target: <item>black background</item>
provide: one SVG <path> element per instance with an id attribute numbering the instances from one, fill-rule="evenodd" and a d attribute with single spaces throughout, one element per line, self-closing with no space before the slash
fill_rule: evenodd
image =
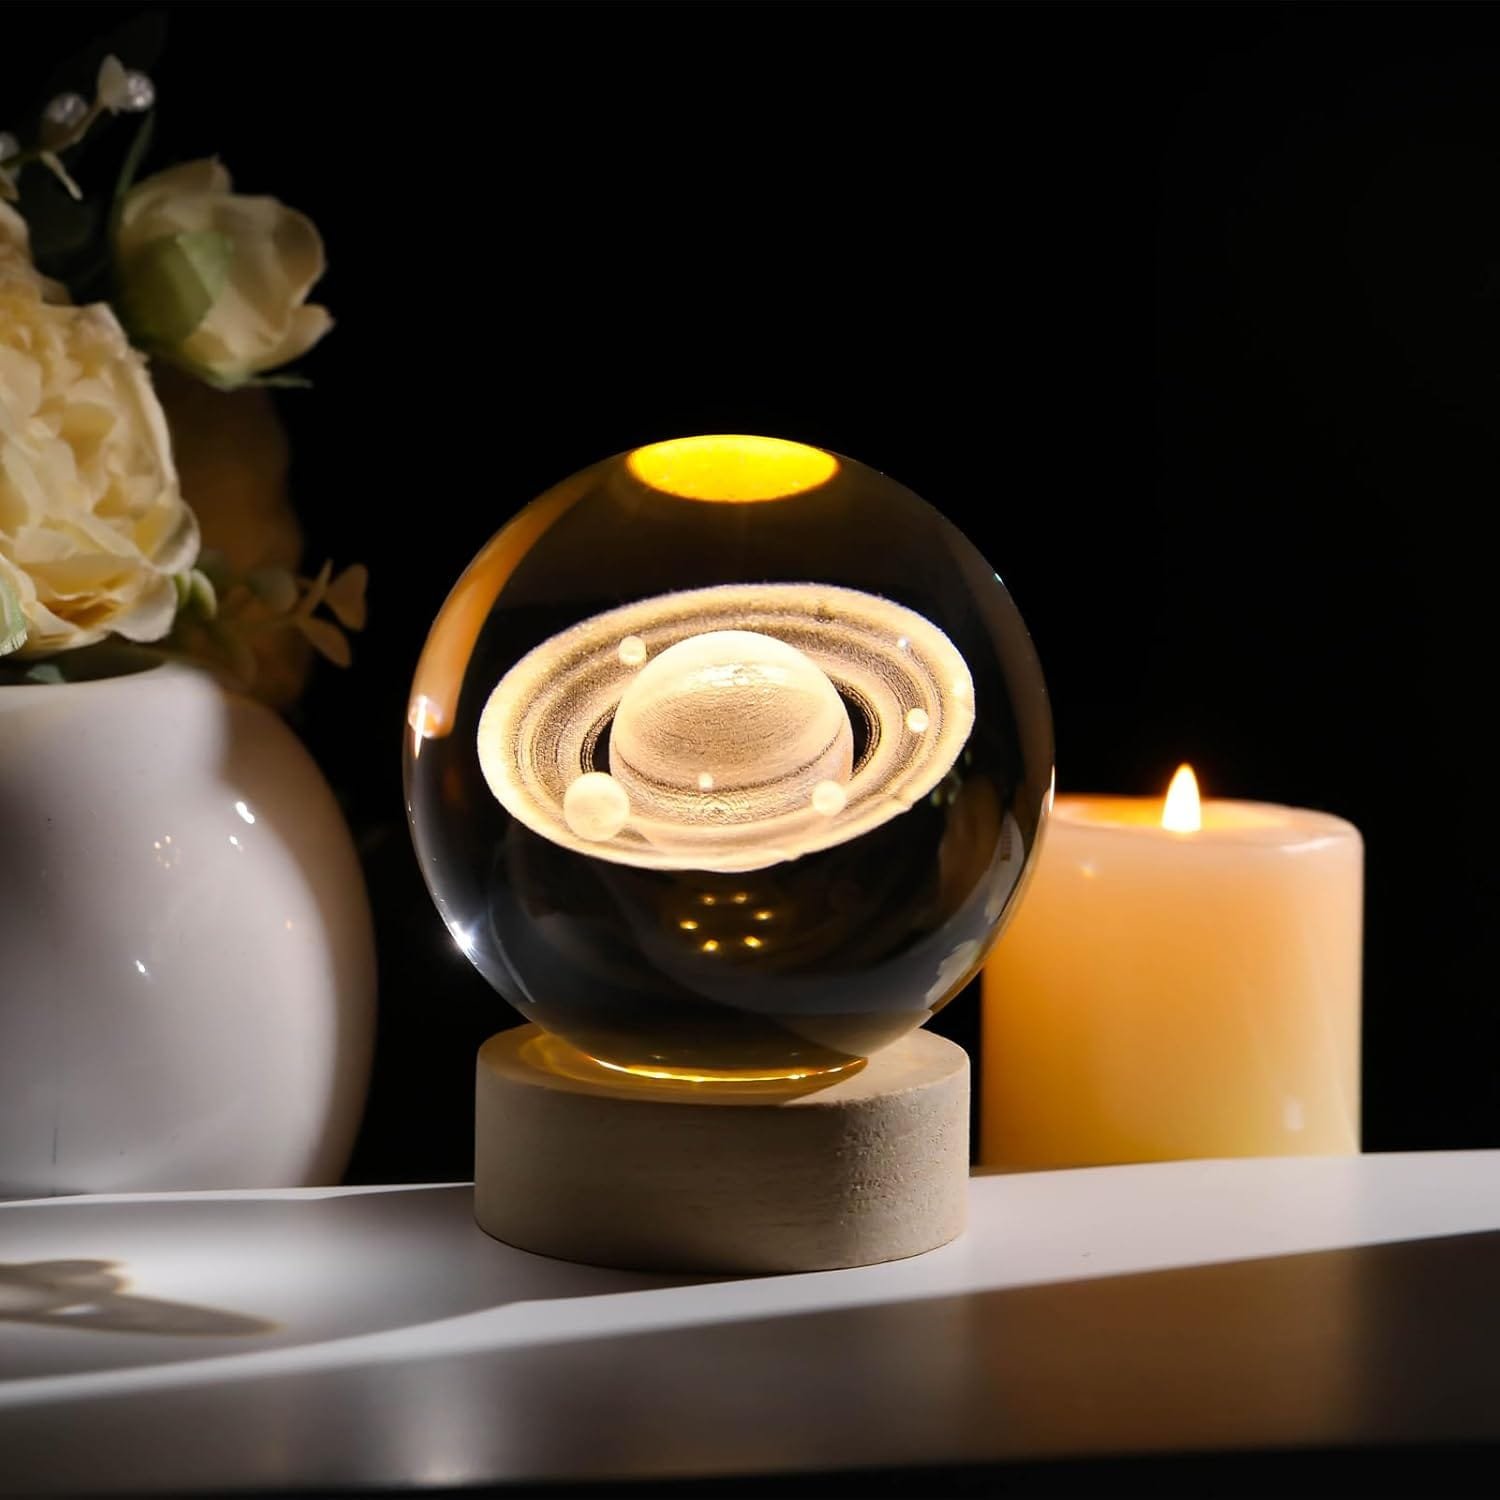
<path id="1" fill-rule="evenodd" d="M 1209 792 L 1324 808 L 1355 820 L 1368 845 L 1364 1144 L 1372 1149 L 1500 1145 L 1493 904 L 1497 893 L 1493 521 L 1500 484 L 1500 11 L 1480 6 L 426 5 L 171 7 L 154 164 L 218 152 L 246 191 L 270 191 L 317 218 L 333 267 L 319 291 L 340 324 L 306 364 L 317 388 L 283 397 L 311 554 L 370 564 L 372 617 L 348 674 L 325 668 L 294 720 L 343 798 L 366 860 L 381 942 L 382 1027 L 371 1107 L 351 1171 L 358 1181 L 467 1176 L 473 1046 L 512 1016 L 451 946 L 418 878 L 403 819 L 397 739 L 410 675 L 429 622 L 470 555 L 528 498 L 593 459 L 660 437 L 700 431 L 764 431 L 830 446 L 894 474 L 961 521 L 1004 576 L 1033 631 L 1053 692 L 1061 789 L 1159 792 L 1179 759 L 1192 759 Z M 0 62 L 1 125 L 19 120 L 44 69 L 139 9 L 9 5 Z M 937 1024 L 974 1046 L 978 997 L 966 993 Z"/>

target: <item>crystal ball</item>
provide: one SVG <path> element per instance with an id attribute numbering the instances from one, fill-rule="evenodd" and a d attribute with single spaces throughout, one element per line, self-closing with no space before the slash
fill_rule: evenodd
<path id="1" fill-rule="evenodd" d="M 412 686 L 404 748 L 408 813 L 422 873 L 454 940 L 496 990 L 562 1048 L 607 1068 L 693 1084 L 798 1080 L 851 1068 L 926 1020 L 974 976 L 1011 910 L 1036 850 L 1052 791 L 1052 728 L 1040 666 L 1019 614 L 992 566 L 943 515 L 896 481 L 834 452 L 778 439 L 731 435 L 673 439 L 614 456 L 560 483 L 518 513 L 476 556 L 430 630 Z"/>

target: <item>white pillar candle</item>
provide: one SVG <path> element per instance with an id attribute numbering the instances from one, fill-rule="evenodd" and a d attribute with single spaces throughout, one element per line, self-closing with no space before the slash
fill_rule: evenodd
<path id="1" fill-rule="evenodd" d="M 1199 800 L 1186 767 L 1166 800 L 1062 796 L 1055 804 L 1030 889 L 985 969 L 981 1155 L 986 1165 L 1047 1167 L 1200 1157 L 1358 1152 L 1363 844 L 1352 824 L 1324 813 L 1240 801 Z"/>

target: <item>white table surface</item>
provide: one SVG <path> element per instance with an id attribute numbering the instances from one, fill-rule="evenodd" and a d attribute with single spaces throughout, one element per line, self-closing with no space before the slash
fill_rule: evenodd
<path id="1" fill-rule="evenodd" d="M 465 1185 L 70 1198 L 0 1204 L 0 1490 L 85 1492 L 400 1486 L 780 1473 L 1111 1454 L 1500 1442 L 1500 1151 L 1327 1159 L 1235 1160 L 975 1177 L 970 1231 L 953 1245 L 907 1262 L 831 1273 L 723 1280 L 624 1273 L 542 1259 L 489 1240 L 473 1224 Z M 109 1262 L 127 1285 L 65 1306 L 46 1290 L 64 1277 L 98 1275 L 75 1262 Z"/>

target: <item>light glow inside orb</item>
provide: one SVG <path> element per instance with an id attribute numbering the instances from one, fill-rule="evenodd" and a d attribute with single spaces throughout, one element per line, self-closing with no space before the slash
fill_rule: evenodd
<path id="1" fill-rule="evenodd" d="M 655 869 L 756 870 L 854 838 L 911 807 L 949 772 L 965 746 L 975 717 L 973 683 L 962 657 L 944 633 L 915 612 L 873 595 L 810 583 L 726 586 L 654 597 L 584 621 L 535 648 L 500 679 L 481 714 L 476 745 L 486 782 L 505 809 L 543 837 L 601 858 Z M 649 662 L 640 669 L 622 660 L 621 638 L 640 640 Z M 855 760 L 856 722 L 863 751 Z M 607 730 L 607 758 L 598 752 Z"/>
<path id="2" fill-rule="evenodd" d="M 631 473 L 658 491 L 691 500 L 737 503 L 760 502 L 788 498 L 824 484 L 838 472 L 838 459 L 827 451 L 783 439 L 748 435 L 713 435 L 674 439 L 635 449 L 626 460 Z"/>

